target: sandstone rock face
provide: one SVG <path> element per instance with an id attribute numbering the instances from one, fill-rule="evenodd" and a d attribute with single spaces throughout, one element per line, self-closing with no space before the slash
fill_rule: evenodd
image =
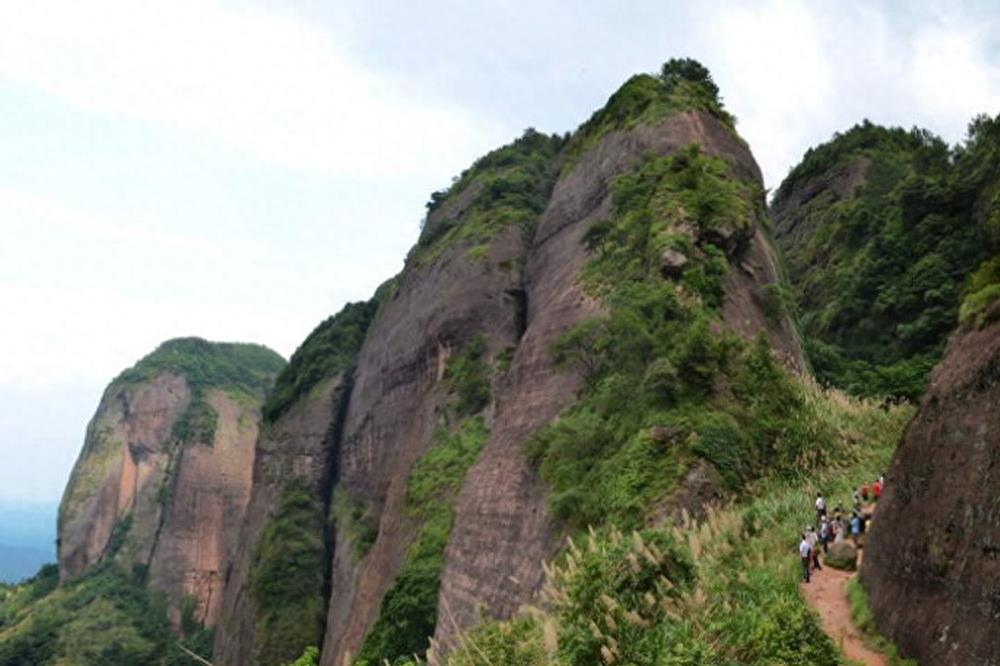
<path id="1" fill-rule="evenodd" d="M 172 426 L 190 400 L 190 392 L 183 377 L 164 374 L 142 385 L 117 387 L 106 393 L 89 427 L 84 447 L 65 492 L 60 512 L 58 552 L 61 578 L 65 580 L 80 576 L 91 566 L 103 560 L 114 526 L 130 513 L 135 527 L 129 558 L 134 563 L 148 563 L 162 509 L 157 499 L 168 466 L 170 437 Z"/>
<path id="2" fill-rule="evenodd" d="M 334 468 L 339 420 L 349 395 L 349 384 L 342 373 L 324 382 L 306 398 L 295 404 L 274 423 L 263 429 L 258 440 L 254 459 L 252 495 L 242 524 L 237 531 L 239 545 L 227 575 L 222 617 L 216 629 L 214 663 L 238 665 L 255 663 L 255 615 L 257 611 L 251 589 L 251 573 L 256 545 L 261 531 L 274 511 L 277 495 L 288 479 L 295 477 L 303 480 L 316 496 L 328 498 Z"/>
<path id="3" fill-rule="evenodd" d="M 550 349 L 559 335 L 574 325 L 601 312 L 601 307 L 584 293 L 579 282 L 580 270 L 589 257 L 581 240 L 590 225 L 606 216 L 611 210 L 610 182 L 615 176 L 637 165 L 645 155 L 670 155 L 693 143 L 729 161 L 736 176 L 760 183 L 759 170 L 750 152 L 735 136 L 707 113 L 680 113 L 655 124 L 605 135 L 556 186 L 528 253 L 524 287 L 528 303 L 527 330 L 518 345 L 506 381 L 496 390 L 492 434 L 478 461 L 470 468 L 457 503 L 455 524 L 445 556 L 436 638 L 447 647 L 458 629 L 473 623 L 480 607 L 497 617 L 509 617 L 538 591 L 542 576 L 540 562 L 551 555 L 561 532 L 546 511 L 546 488 L 525 458 L 520 446 L 529 436 L 558 416 L 574 399 L 580 378 L 554 367 Z M 751 337 L 762 331 L 800 365 L 802 355 L 786 321 L 787 329 L 767 326 L 762 312 L 752 310 L 743 277 L 727 281 L 726 319 L 737 332 Z M 761 264 L 758 280 L 777 279 L 772 253 L 759 232 L 751 237 L 749 253 Z"/>
<path id="4" fill-rule="evenodd" d="M 399 571 L 416 526 L 403 510 L 409 471 L 416 459 L 428 449 L 438 416 L 449 397 L 442 384 L 448 359 L 475 336 L 483 336 L 487 359 L 516 344 L 522 331 L 521 268 L 525 238 L 517 225 L 505 229 L 491 243 L 486 257 L 469 257 L 469 245 L 460 243 L 446 249 L 432 264 L 414 264 L 404 272 L 395 294 L 385 302 L 371 327 L 358 359 L 356 378 L 339 448 L 337 492 L 362 507 L 378 526 L 378 536 L 362 560 L 356 562 L 351 540 L 343 525 L 336 526 L 329 611 L 322 663 L 339 665 L 345 652 L 356 653 L 378 612 L 381 599 Z"/>
<path id="5" fill-rule="evenodd" d="M 810 214 L 813 210 L 827 209 L 839 202 L 853 198 L 859 189 L 866 181 L 871 162 L 867 156 L 861 156 L 828 172 L 809 179 L 794 189 L 786 196 L 775 202 L 772 212 L 775 223 L 775 236 L 780 247 L 792 247 L 805 241 L 817 232 L 817 224 L 823 220 Z"/>
<path id="6" fill-rule="evenodd" d="M 571 371 L 554 367 L 552 343 L 575 324 L 602 314 L 602 306 L 583 291 L 579 275 L 590 257 L 582 238 L 591 225 L 611 213 L 611 181 L 652 155 L 671 155 L 694 143 L 729 162 L 736 177 L 760 185 L 760 174 L 752 156 L 735 134 L 707 113 L 687 112 L 624 131 L 611 131 L 595 142 L 555 186 L 543 215 L 531 230 L 517 223 L 500 228 L 487 243 L 454 233 L 474 208 L 483 185 L 475 180 L 429 215 L 421 241 L 391 295 L 385 296 L 367 332 L 346 390 L 328 384 L 320 400 L 295 406 L 264 431 L 257 445 L 253 495 L 242 527 L 241 548 L 231 569 L 216 641 L 215 663 L 231 666 L 263 663 L 254 652 L 254 609 L 251 588 L 254 544 L 273 507 L 275 490 L 284 476 L 301 475 L 322 495 L 346 499 L 377 528 L 377 535 L 359 554 L 348 521 L 333 520 L 326 625 L 321 661 L 324 666 L 341 666 L 347 655 L 356 655 L 378 614 L 381 602 L 403 566 L 420 523 L 405 510 L 408 478 L 413 465 L 429 448 L 452 398 L 446 377 L 449 360 L 479 337 L 492 372 L 489 403 L 483 414 L 490 436 L 460 487 L 441 574 L 436 638 L 448 647 L 458 630 L 474 622 L 481 606 L 497 617 L 508 617 L 535 595 L 542 581 L 542 561 L 551 556 L 563 532 L 547 512 L 547 488 L 522 452 L 522 443 L 575 401 L 581 378 Z M 794 367 L 801 367 L 801 352 L 788 320 L 768 321 L 756 291 L 777 278 L 774 255 L 754 220 L 745 230 L 723 230 L 719 238 L 706 239 L 741 257 L 726 282 L 725 325 L 748 338 L 764 332 Z M 694 473 L 685 505 L 718 495 L 708 472 Z M 502 372 L 495 369 L 500 358 L 511 360 Z"/>
<path id="7" fill-rule="evenodd" d="M 932 374 L 930 385 L 887 473 L 887 482 L 869 538 L 861 573 L 861 582 L 868 591 L 879 629 L 897 643 L 904 655 L 916 658 L 922 664 L 1000 665 L 1000 506 L 997 502 L 1000 481 L 1000 325 L 993 324 L 982 330 L 960 330 L 952 336 L 944 358 Z"/>
<path id="8" fill-rule="evenodd" d="M 262 395 L 203 387 L 196 402 L 215 413 L 210 441 L 179 441 L 178 425 L 189 413 L 196 396 L 183 372 L 155 371 L 139 379 L 117 380 L 109 386 L 88 429 L 87 438 L 64 495 L 60 510 L 58 555 L 61 579 L 75 579 L 97 564 L 111 559 L 168 596 L 170 617 L 175 628 L 180 628 L 180 605 L 185 598 L 195 599 L 194 619 L 210 627 L 219 618 L 226 568 L 238 545 L 238 530 L 249 496 Z"/>
<path id="9" fill-rule="evenodd" d="M 166 591 L 169 599 L 175 602 L 185 596 L 194 596 L 198 602 L 195 618 L 207 626 L 215 626 L 221 608 L 225 572 L 240 543 L 238 528 L 250 495 L 255 443 L 258 435 L 259 404 L 243 404 L 221 391 L 211 391 L 207 399 L 219 417 L 212 446 L 196 445 L 186 447 L 179 453 L 173 485 L 150 557 L 148 582 L 152 587 Z M 171 621 L 179 627 L 180 614 L 174 605 L 171 609 Z"/>

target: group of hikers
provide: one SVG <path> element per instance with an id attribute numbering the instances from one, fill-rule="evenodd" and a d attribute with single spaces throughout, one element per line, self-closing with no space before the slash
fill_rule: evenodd
<path id="1" fill-rule="evenodd" d="M 807 525 L 803 533 L 798 547 L 803 581 L 809 584 L 811 572 L 822 570 L 819 555 L 819 548 L 823 549 L 824 554 L 828 552 L 830 544 L 850 538 L 856 548 L 862 548 L 865 533 L 872 519 L 872 509 L 866 510 L 866 504 L 870 501 L 877 504 L 884 488 L 885 478 L 884 472 L 869 485 L 865 483 L 852 491 L 852 510 L 849 516 L 840 503 L 829 513 L 823 494 L 818 492 L 815 501 L 816 523 Z"/>

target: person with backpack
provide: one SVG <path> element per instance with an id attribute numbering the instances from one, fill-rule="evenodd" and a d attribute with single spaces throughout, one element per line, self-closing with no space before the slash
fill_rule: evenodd
<path id="1" fill-rule="evenodd" d="M 880 480 L 876 479 L 872 485 L 872 489 L 873 501 L 877 503 L 878 502 L 882 492 L 882 484 Z"/>
<path id="2" fill-rule="evenodd" d="M 853 512 L 850 521 L 850 533 L 855 546 L 860 548 L 860 536 L 862 532 L 862 521 L 857 512 Z"/>
<path id="3" fill-rule="evenodd" d="M 806 537 L 810 547 L 810 557 L 814 571 L 818 571 L 822 569 L 819 562 L 818 547 L 819 539 L 814 526 L 810 525 L 807 526 Z"/>
<path id="4" fill-rule="evenodd" d="M 799 546 L 799 555 L 803 578 L 803 582 L 808 583 L 810 582 L 810 556 L 811 558 L 810 546 L 804 532 L 801 536 L 801 540 Z"/>
<path id="5" fill-rule="evenodd" d="M 819 534 L 819 539 L 824 551 L 824 554 L 828 553 L 828 545 L 833 539 L 832 531 L 833 527 L 831 522 L 828 517 L 824 515 L 821 520 Z"/>
<path id="6" fill-rule="evenodd" d="M 854 489 L 852 493 L 852 497 L 853 507 L 855 511 L 860 511 L 862 501 L 859 489 Z"/>

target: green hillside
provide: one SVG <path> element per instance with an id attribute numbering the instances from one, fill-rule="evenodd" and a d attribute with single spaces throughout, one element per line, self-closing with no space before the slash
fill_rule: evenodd
<path id="1" fill-rule="evenodd" d="M 776 191 L 772 207 L 775 218 L 777 244 L 783 253 L 809 355 L 817 378 L 859 395 L 885 395 L 915 398 L 921 394 L 927 373 L 941 355 L 946 338 L 955 327 L 959 310 L 972 273 L 1000 247 L 1000 200 L 996 197 L 1000 174 L 1000 120 L 982 116 L 970 123 L 968 141 L 954 149 L 926 131 L 882 128 L 866 121 L 807 153 Z M 983 274 L 965 316 L 973 317 L 997 291 L 981 291 L 997 278 Z"/>

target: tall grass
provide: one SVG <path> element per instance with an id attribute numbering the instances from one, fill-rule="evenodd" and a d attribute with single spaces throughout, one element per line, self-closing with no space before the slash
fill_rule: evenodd
<path id="1" fill-rule="evenodd" d="M 812 499 L 819 490 L 832 502 L 847 502 L 859 479 L 872 478 L 885 467 L 912 409 L 906 405 L 884 410 L 872 402 L 860 401 L 806 382 L 802 385 L 816 417 L 835 433 L 837 445 L 818 461 L 810 460 L 799 475 L 770 476 L 747 485 L 740 501 L 709 511 L 705 520 L 668 524 L 628 534 L 611 525 L 570 541 L 554 561 L 546 564 L 546 582 L 537 601 L 507 622 L 484 622 L 463 635 L 456 650 L 447 655 L 435 647 L 426 656 L 428 663 L 443 666 L 572 666 L 586 664 L 772 666 L 778 664 L 835 666 L 846 662 L 838 647 L 822 631 L 817 617 L 799 594 L 796 545 L 803 526 L 813 518 Z"/>

